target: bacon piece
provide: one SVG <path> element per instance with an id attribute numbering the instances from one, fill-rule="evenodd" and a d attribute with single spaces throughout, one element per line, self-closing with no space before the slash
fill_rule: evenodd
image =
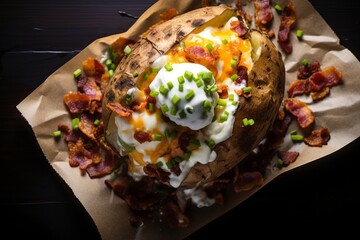
<path id="1" fill-rule="evenodd" d="M 216 59 L 211 53 L 211 52 L 204 48 L 200 46 L 191 46 L 189 47 L 185 47 L 184 52 L 185 50 L 185 56 L 189 62 L 200 63 L 198 64 L 204 65 L 208 67 L 211 66 L 215 66 Z"/>
<path id="2" fill-rule="evenodd" d="M 307 80 L 296 80 L 292 82 L 287 91 L 289 97 L 294 97 L 299 95 L 308 94 L 312 91 L 311 86 L 312 86 L 310 82 L 306 79 Z"/>
<path id="3" fill-rule="evenodd" d="M 256 0 L 254 1 L 255 11 L 255 23 L 258 30 L 266 32 L 268 31 L 269 26 L 273 19 L 273 16 L 270 3 L 270 0 Z"/>
<path id="4" fill-rule="evenodd" d="M 97 129 L 95 125 L 94 126 L 95 117 L 92 115 L 86 113 L 82 113 L 80 117 L 79 128 L 85 135 L 91 139 L 96 140 L 95 135 L 96 129 Z"/>
<path id="5" fill-rule="evenodd" d="M 75 143 L 73 142 L 68 142 L 69 154 L 69 162 L 70 166 L 74 167 L 78 167 L 82 170 L 84 170 L 93 163 L 94 159 L 95 159 L 99 158 L 99 154 L 97 152 L 98 147 L 94 144 L 89 143 L 91 142 L 86 143 L 87 147 L 86 149 L 85 147 L 84 140 L 80 137 Z"/>
<path id="6" fill-rule="evenodd" d="M 148 142 L 152 141 L 152 135 L 150 133 L 140 130 L 136 130 L 134 134 L 134 138 L 140 143 Z"/>
<path id="7" fill-rule="evenodd" d="M 240 173 L 238 176 L 234 181 L 233 186 L 234 184 L 234 191 L 237 192 L 244 191 L 248 191 L 252 189 L 257 186 L 261 186 L 263 183 L 264 179 L 262 174 L 258 171 L 246 171 L 248 172 Z"/>
<path id="8" fill-rule="evenodd" d="M 299 68 L 297 72 L 297 78 L 300 79 L 306 79 L 310 77 L 313 74 L 321 70 L 320 65 L 321 64 L 317 61 L 315 61 L 309 64 L 303 65 L 302 64 Z"/>
<path id="9" fill-rule="evenodd" d="M 316 92 L 311 92 L 310 95 L 313 100 L 314 101 L 318 101 L 324 98 L 330 94 L 330 87 L 325 87 L 320 90 Z"/>
<path id="10" fill-rule="evenodd" d="M 133 111 L 124 107 L 119 103 L 109 103 L 106 105 L 111 111 L 115 112 L 118 116 L 123 117 L 127 117 L 131 115 Z"/>
<path id="11" fill-rule="evenodd" d="M 315 118 L 310 108 L 303 102 L 298 99 L 294 98 L 286 98 L 285 100 L 284 98 L 285 107 L 290 113 L 296 117 L 299 124 L 302 128 L 306 128 L 307 127 L 315 121 Z"/>
<path id="12" fill-rule="evenodd" d="M 324 87 L 331 87 L 340 84 L 342 80 L 342 74 L 335 67 L 331 66 L 319 72 L 314 73 L 309 79 L 312 85 L 312 90 L 314 91 L 318 91 L 322 89 Z"/>
<path id="13" fill-rule="evenodd" d="M 84 93 L 76 92 L 77 93 L 73 93 L 65 94 L 63 98 L 65 104 L 68 108 L 71 113 L 80 113 L 84 111 L 89 109 L 90 103 L 90 97 Z"/>
<path id="14" fill-rule="evenodd" d="M 304 142 L 310 146 L 322 147 L 323 145 L 327 145 L 327 144 L 331 137 L 328 128 L 322 128 L 318 130 L 313 130 L 310 136 L 304 138 Z"/>
<path id="15" fill-rule="evenodd" d="M 85 73 L 87 77 L 94 76 L 101 77 L 101 75 L 105 73 L 105 69 L 103 65 L 97 60 L 92 57 L 88 57 L 87 59 L 82 62 L 82 66 Z"/>
<path id="16" fill-rule="evenodd" d="M 101 161 L 97 161 L 99 162 L 95 164 L 94 163 L 87 167 L 86 170 L 88 174 L 91 178 L 99 178 L 109 174 L 112 173 L 117 166 L 117 162 L 114 154 L 110 151 L 104 150 L 106 149 L 99 148 L 101 156 L 102 156 Z"/>
<path id="17" fill-rule="evenodd" d="M 299 152 L 293 151 L 278 151 L 278 156 L 283 162 L 283 166 L 285 167 L 289 165 L 291 163 L 295 162 L 299 155 Z"/>
<path id="18" fill-rule="evenodd" d="M 289 2 L 284 8 L 281 15 L 281 21 L 279 26 L 278 37 L 278 42 L 281 48 L 287 53 L 291 53 L 293 48 L 291 43 L 290 40 L 290 33 L 292 25 L 296 22 L 296 18 L 295 7 L 293 3 Z"/>
<path id="19" fill-rule="evenodd" d="M 155 178 L 161 182 L 165 183 L 168 182 L 169 182 L 169 177 L 170 173 L 165 171 L 158 167 L 157 168 L 155 164 L 147 164 L 143 169 L 146 175 L 152 178 Z"/>
<path id="20" fill-rule="evenodd" d="M 230 29 L 238 34 L 239 37 L 244 38 L 248 38 L 249 36 L 249 29 L 248 29 L 243 21 L 238 20 L 236 21 L 232 21 L 230 24 Z"/>
<path id="21" fill-rule="evenodd" d="M 179 205 L 172 201 L 168 201 L 163 205 L 161 207 L 161 211 L 164 215 L 164 216 L 172 227 L 186 227 L 189 225 L 190 221 L 189 219 L 184 213 L 179 206 Z"/>

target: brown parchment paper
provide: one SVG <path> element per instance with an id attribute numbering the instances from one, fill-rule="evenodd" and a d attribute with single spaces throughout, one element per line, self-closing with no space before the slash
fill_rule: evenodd
<path id="1" fill-rule="evenodd" d="M 63 95 L 71 91 L 76 91 L 76 85 L 72 74 L 88 56 L 94 56 L 99 60 L 106 49 L 120 34 L 114 34 L 94 41 L 72 59 L 57 70 L 16 107 L 31 126 L 38 142 L 44 154 L 53 168 L 67 183 L 93 219 L 101 235 L 104 240 L 121 239 L 181 239 L 233 208 L 261 188 L 241 193 L 232 193 L 223 206 L 215 206 L 199 209 L 194 209 L 191 215 L 191 225 L 184 229 L 168 229 L 165 224 L 157 223 L 148 223 L 136 229 L 131 227 L 127 219 L 128 211 L 126 204 L 118 197 L 113 195 L 104 183 L 105 178 L 97 179 L 91 179 L 86 175 L 81 175 L 79 169 L 69 167 L 67 148 L 63 141 L 55 141 L 51 133 L 57 129 L 58 124 L 66 124 L 70 126 L 71 120 L 67 110 L 63 103 Z M 300 0 L 293 0 L 297 10 L 297 22 L 291 33 L 291 40 L 294 46 L 294 53 L 287 55 L 283 54 L 286 67 L 286 89 L 296 78 L 296 71 L 302 59 L 316 60 L 320 61 L 322 67 L 334 66 L 343 73 L 344 84 L 331 88 L 331 96 L 313 104 L 310 99 L 305 97 L 301 99 L 309 104 L 315 115 L 317 127 L 327 127 L 331 134 L 331 139 L 327 145 L 320 148 L 311 148 L 303 144 L 294 144 L 287 138 L 282 148 L 300 152 L 299 158 L 289 166 L 280 170 L 269 167 L 264 186 L 282 173 L 325 156 L 343 147 L 360 136 L 360 81 L 360 65 L 358 59 L 348 50 L 341 45 L 337 36 L 308 1 Z M 136 40 L 138 36 L 150 26 L 159 20 L 159 13 L 171 7 L 176 7 L 181 13 L 200 6 L 201 1 L 191 0 L 176 1 L 172 0 L 159 0 L 140 17 L 122 36 Z M 279 21 L 279 15 L 274 11 L 273 29 L 277 32 Z M 299 41 L 296 37 L 296 29 L 302 29 L 304 33 L 303 41 Z M 245 7 L 249 12 L 254 11 L 250 0 Z M 285 6 L 287 0 L 277 0 L 280 5 Z M 228 0 L 223 2 L 229 3 L 236 2 Z M 297 128 L 295 124 L 290 129 Z"/>

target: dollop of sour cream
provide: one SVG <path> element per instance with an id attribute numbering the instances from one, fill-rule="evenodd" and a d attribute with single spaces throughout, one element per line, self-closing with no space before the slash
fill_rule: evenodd
<path id="1" fill-rule="evenodd" d="M 170 120 L 179 125 L 188 127 L 193 130 L 198 130 L 203 128 L 210 124 L 214 116 L 214 107 L 219 95 L 216 91 L 212 92 L 211 87 L 215 82 L 212 72 L 202 65 L 188 62 L 168 65 L 161 68 L 152 82 L 149 86 L 153 94 L 156 98 L 156 104 Z"/>

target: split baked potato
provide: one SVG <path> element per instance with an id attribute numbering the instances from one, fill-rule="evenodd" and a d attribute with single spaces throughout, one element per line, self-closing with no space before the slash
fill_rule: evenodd
<path id="1" fill-rule="evenodd" d="M 242 37 L 236 29 L 243 22 L 234 9 L 224 6 L 213 6 L 197 9 L 177 16 L 154 26 L 131 47 L 127 46 L 127 52 L 120 62 L 105 92 L 102 108 L 106 140 L 120 155 L 128 156 L 129 174 L 136 178 L 149 174 L 159 177 L 160 181 L 175 187 L 191 188 L 215 179 L 232 168 L 246 157 L 264 138 L 271 128 L 276 118 L 284 95 L 285 73 L 284 64 L 280 53 L 270 39 L 259 31 L 248 29 Z M 169 86 L 165 84 L 170 75 L 177 73 Z M 198 69 L 190 75 L 192 64 L 196 64 Z M 206 97 L 191 106 L 191 100 Z M 198 121 L 191 116 L 206 120 Z M 184 71 L 183 75 L 179 77 L 179 71 Z M 146 150 L 140 150 L 141 146 L 146 146 Z M 196 97 L 189 97 L 191 92 Z M 159 80 L 160 73 L 164 77 Z M 206 153 L 198 153 L 199 149 Z M 177 104 L 184 101 L 184 105 Z M 162 170 L 160 174 L 156 169 Z"/>

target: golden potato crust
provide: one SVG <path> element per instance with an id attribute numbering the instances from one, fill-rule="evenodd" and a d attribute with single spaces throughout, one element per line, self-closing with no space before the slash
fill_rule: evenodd
<path id="1" fill-rule="evenodd" d="M 210 181 L 218 177 L 232 168 L 242 160 L 260 143 L 271 128 L 275 120 L 284 95 L 285 75 L 285 67 L 280 53 L 270 39 L 263 34 L 255 30 L 250 30 L 250 40 L 253 47 L 254 55 L 253 59 L 254 63 L 248 77 L 248 86 L 252 87 L 252 96 L 247 99 L 241 96 L 239 106 L 237 110 L 232 136 L 227 140 L 217 145 L 214 149 L 218 156 L 213 162 L 206 164 L 196 163 L 182 183 L 180 187 L 190 187 Z M 160 56 L 168 51 L 177 43 L 194 30 L 213 20 L 216 16 L 224 16 L 222 23 L 226 22 L 231 16 L 235 15 L 235 10 L 222 6 L 214 6 L 197 9 L 175 17 L 156 26 L 135 44 L 130 55 L 122 59 L 115 72 L 105 93 L 103 104 L 103 117 L 105 125 L 105 139 L 114 147 L 116 143 L 116 132 L 114 124 L 114 118 L 106 107 L 106 103 L 121 102 L 129 89 L 135 86 L 136 80 L 132 73 L 136 71 L 142 73 Z M 251 126 L 243 127 L 243 118 L 254 118 L 255 124 Z"/>

